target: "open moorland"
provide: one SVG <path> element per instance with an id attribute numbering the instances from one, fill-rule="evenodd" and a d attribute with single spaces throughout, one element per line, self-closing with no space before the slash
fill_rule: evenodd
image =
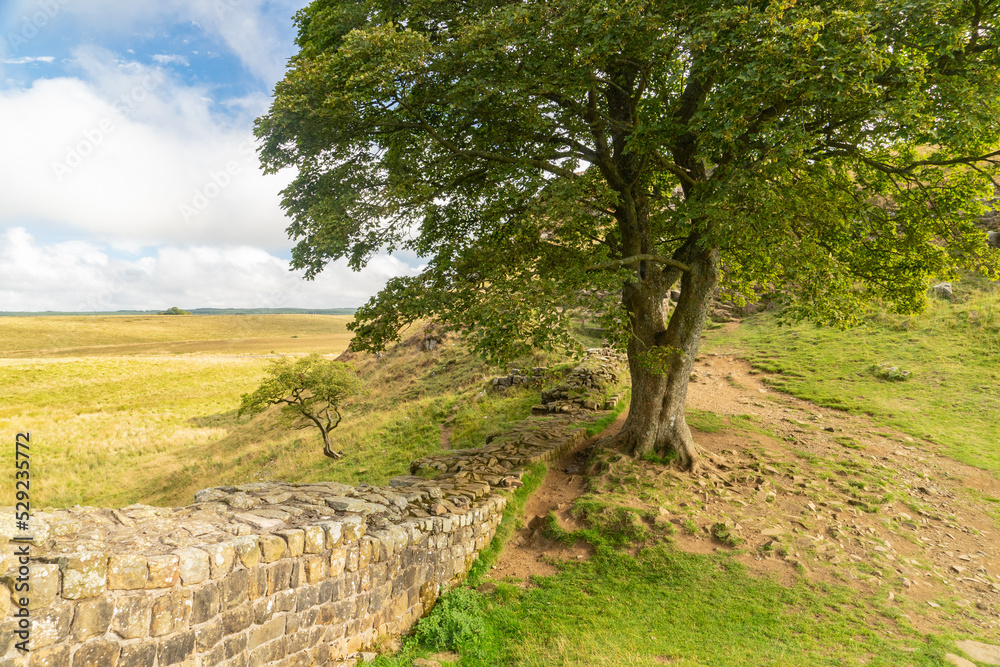
<path id="1" fill-rule="evenodd" d="M 933 300 L 924 314 L 905 318 L 876 311 L 852 331 L 779 325 L 772 312 L 721 324 L 708 333 L 691 387 L 688 417 L 700 445 L 715 454 L 718 464 L 693 477 L 654 457 L 638 461 L 599 446 L 597 437 L 548 469 L 538 466 L 511 503 L 493 546 L 483 554 L 464 586 L 449 593 L 403 643 L 383 645 L 379 665 L 892 665 L 990 664 L 970 641 L 1000 645 L 1000 462 L 995 403 L 1000 391 L 1000 290 L 972 280 L 956 284 L 954 300 Z M 1 365 L 6 429 L 33 431 L 36 479 L 42 504 L 186 504 L 201 487 L 257 480 L 380 482 L 406 471 L 410 460 L 445 447 L 474 447 L 526 415 L 538 400 L 538 388 L 496 394 L 483 390 L 496 372 L 468 355 L 457 339 L 418 326 L 381 357 L 348 353 L 366 388 L 346 406 L 346 418 L 334 434 L 344 460 L 324 459 L 315 433 L 288 430 L 273 410 L 251 419 L 235 415 L 240 395 L 256 386 L 272 356 L 319 351 L 335 357 L 347 346 L 346 318 L 323 316 L 258 316 L 250 326 L 225 318 L 90 318 L 9 320 Z M 553 379 L 572 365 L 568 359 L 539 354 L 522 365 L 551 367 Z"/>
<path id="2" fill-rule="evenodd" d="M 396 349 L 377 360 L 369 355 L 356 361 L 366 389 L 348 404 L 345 419 L 334 435 L 346 458 L 336 463 L 324 457 L 317 432 L 289 429 L 274 409 L 252 419 L 236 415 L 241 395 L 257 387 L 269 363 L 278 356 L 317 352 L 336 358 L 349 344 L 348 316 L 302 315 L 203 316 L 149 316 L 0 318 L 0 422 L 7 433 L 31 432 L 33 457 L 33 500 L 36 506 L 122 506 L 137 502 L 168 506 L 190 504 L 196 491 L 213 485 L 275 479 L 300 482 L 319 480 L 380 483 L 406 471 L 409 461 L 450 443 L 470 443 L 527 414 L 534 399 L 520 392 L 474 400 L 489 370 L 450 342 L 425 351 L 417 348 L 424 339 L 418 331 Z M 0 464 L 13 470 L 11 447 L 0 450 Z M 0 489 L 0 505 L 13 505 L 11 488 Z"/>

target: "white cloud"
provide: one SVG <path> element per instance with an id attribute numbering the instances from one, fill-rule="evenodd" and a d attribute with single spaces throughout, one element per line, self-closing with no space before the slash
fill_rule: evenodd
<path id="1" fill-rule="evenodd" d="M 44 63 L 52 63 L 55 61 L 55 57 L 51 56 L 41 56 L 39 57 L 28 57 L 8 58 L 1 61 L 3 64 L 14 65 L 30 64 L 39 62 Z"/>
<path id="2" fill-rule="evenodd" d="M 296 12 L 309 4 L 309 0 L 160 0 L 156 2 L 136 2 L 132 0 L 41 0 L 54 9 L 43 13 L 49 15 L 47 21 L 69 21 L 102 34 L 118 33 L 122 34 L 155 26 L 184 23 L 194 25 L 223 42 L 241 61 L 246 69 L 270 86 L 283 76 L 285 61 L 291 55 L 289 37 L 293 29 L 291 19 Z M 40 11 L 40 0 L 13 0 L 7 12 L 12 30 L 17 27 L 22 17 L 31 17 Z M 36 28 L 43 31 L 46 26 L 42 25 Z"/>
<path id="3" fill-rule="evenodd" d="M 152 56 L 152 59 L 156 62 L 162 65 L 179 64 L 179 65 L 188 66 L 190 65 L 188 59 L 181 55 L 175 54 L 157 54 Z"/>
<path id="4" fill-rule="evenodd" d="M 303 281 L 300 273 L 289 272 L 287 262 L 260 249 L 244 246 L 166 246 L 136 260 L 111 257 L 101 246 L 86 242 L 40 244 L 24 228 L 14 227 L 0 233 L 0 311 L 100 311 L 126 309 L 160 309 L 175 305 L 185 308 L 212 307 L 329 308 L 358 306 L 379 290 L 390 277 L 416 273 L 394 257 L 377 256 L 363 272 L 353 274 L 342 262 L 332 265 L 313 282 Z"/>
<path id="5" fill-rule="evenodd" d="M 18 225 L 30 220 L 51 221 L 108 240 L 131 241 L 151 245 L 166 243 L 250 244 L 275 249 L 288 246 L 284 232 L 287 222 L 279 205 L 279 191 L 292 177 L 288 174 L 265 178 L 259 171 L 249 120 L 266 109 L 267 98 L 251 97 L 234 101 L 227 114 L 218 114 L 206 90 L 179 84 L 166 70 L 118 60 L 108 52 L 92 48 L 78 51 L 76 56 L 85 78 L 37 79 L 30 88 L 0 91 L 0 201 L 0 225 Z"/>

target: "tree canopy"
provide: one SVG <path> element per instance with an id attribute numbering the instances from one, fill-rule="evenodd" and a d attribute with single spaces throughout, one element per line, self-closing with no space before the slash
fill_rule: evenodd
<path id="1" fill-rule="evenodd" d="M 313 426 L 319 430 L 323 439 L 325 456 L 336 459 L 342 458 L 342 453 L 333 449 L 330 434 L 339 424 L 342 418 L 340 408 L 346 398 L 358 392 L 361 386 L 359 379 L 348 364 L 328 360 L 317 354 L 312 354 L 294 361 L 284 358 L 274 361 L 269 368 L 266 377 L 258 389 L 243 395 L 238 415 L 259 413 L 274 405 L 281 405 L 284 413 L 301 429 Z"/>
<path id="2" fill-rule="evenodd" d="M 698 453 L 682 416 L 687 382 L 711 297 L 719 291 L 736 297 L 778 288 L 785 316 L 849 325 L 871 300 L 882 300 L 903 313 L 923 306 L 928 278 L 966 265 L 996 275 L 997 259 L 975 223 L 1000 159 L 1000 38 L 996 33 L 997 3 L 983 0 L 692 1 L 688 0 L 497 2 L 316 0 L 297 15 L 299 49 L 257 129 L 265 171 L 298 168 L 282 199 L 296 244 L 292 263 L 313 278 L 329 261 L 344 258 L 357 270 L 382 249 L 413 251 L 428 262 L 419 276 L 394 279 L 356 315 L 357 349 L 381 350 L 408 321 L 432 315 L 464 331 L 483 355 L 497 362 L 535 348 L 568 343 L 568 312 L 575 307 L 607 306 L 629 356 L 634 402 L 620 440 L 634 452 L 676 450 L 686 465 L 696 465 Z M 662 296 L 679 281 L 682 295 L 675 309 L 665 312 Z"/>

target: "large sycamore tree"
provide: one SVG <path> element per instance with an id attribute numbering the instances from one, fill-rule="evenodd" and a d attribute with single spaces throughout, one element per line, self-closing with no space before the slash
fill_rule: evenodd
<path id="1" fill-rule="evenodd" d="M 631 410 L 616 443 L 635 453 L 676 451 L 683 466 L 696 467 L 703 458 L 683 418 L 688 380 L 712 297 L 777 289 L 785 315 L 847 325 L 873 299 L 906 313 L 921 309 L 929 278 L 965 266 L 995 271 L 996 259 L 974 221 L 992 185 L 1000 141 L 1000 37 L 997 33 L 997 0 L 556 0 L 509 2 L 482 0 L 316 0 L 297 15 L 299 49 L 256 131 L 266 172 L 294 167 L 298 174 L 283 193 L 295 246 L 292 263 L 312 278 L 330 261 L 344 257 L 357 270 L 383 250 L 413 252 L 427 262 L 420 275 L 394 279 L 357 314 L 355 347 L 381 350 L 407 322 L 432 315 L 464 331 L 480 353 L 498 362 L 536 347 L 565 344 L 569 314 L 604 300 L 628 357 L 633 386 Z M 681 291 L 673 310 L 663 298 L 672 287 Z"/>

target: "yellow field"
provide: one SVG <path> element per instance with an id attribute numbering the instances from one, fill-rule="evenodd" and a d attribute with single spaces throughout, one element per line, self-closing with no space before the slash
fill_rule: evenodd
<path id="1" fill-rule="evenodd" d="M 182 354 L 191 353 L 258 354 L 263 353 L 338 352 L 344 350 L 353 335 L 345 327 L 353 318 L 349 316 L 323 315 L 230 315 L 208 316 L 111 315 L 103 316 L 0 317 L 0 357 L 29 358 L 60 356 L 125 355 L 163 353 Z"/>
<path id="2" fill-rule="evenodd" d="M 351 335 L 346 329 L 350 317 L 315 315 L 266 315 L 258 316 L 108 316 L 0 318 L 0 469 L 10 471 L 0 476 L 0 506 L 13 504 L 14 435 L 28 430 L 32 438 L 32 507 L 85 505 L 116 507 L 138 502 L 169 507 L 190 504 L 196 491 L 211 486 L 271 480 L 386 483 L 390 477 L 408 472 L 409 461 L 441 448 L 447 432 L 452 447 L 479 446 L 487 436 L 527 416 L 538 392 L 481 396 L 490 370 L 452 339 L 430 352 L 420 348 L 420 325 L 403 337 L 411 337 L 379 357 L 357 354 L 352 361 L 364 381 L 364 392 L 348 400 L 342 424 L 333 432 L 334 446 L 346 455 L 337 461 L 324 457 L 318 431 L 290 429 L 275 407 L 253 419 L 236 417 L 241 395 L 257 387 L 271 359 L 279 355 L 317 352 L 335 356 L 347 348 Z M 525 360 L 527 366 L 547 365 L 546 359 Z"/>
<path id="3" fill-rule="evenodd" d="M 256 387 L 272 354 L 318 352 L 337 355 L 349 345 L 348 316 L 302 315 L 256 315 L 252 316 L 113 316 L 0 318 L 0 432 L 7 445 L 0 447 L 0 467 L 13 472 L 14 434 L 29 431 L 32 437 L 32 498 L 35 505 L 101 504 L 119 505 L 139 501 L 177 504 L 189 502 L 173 483 L 197 463 L 195 450 L 223 439 L 240 426 L 234 414 L 242 394 Z M 0 505 L 13 505 L 13 483 L 0 484 Z M 211 460 L 210 451 L 200 451 L 201 464 Z"/>

